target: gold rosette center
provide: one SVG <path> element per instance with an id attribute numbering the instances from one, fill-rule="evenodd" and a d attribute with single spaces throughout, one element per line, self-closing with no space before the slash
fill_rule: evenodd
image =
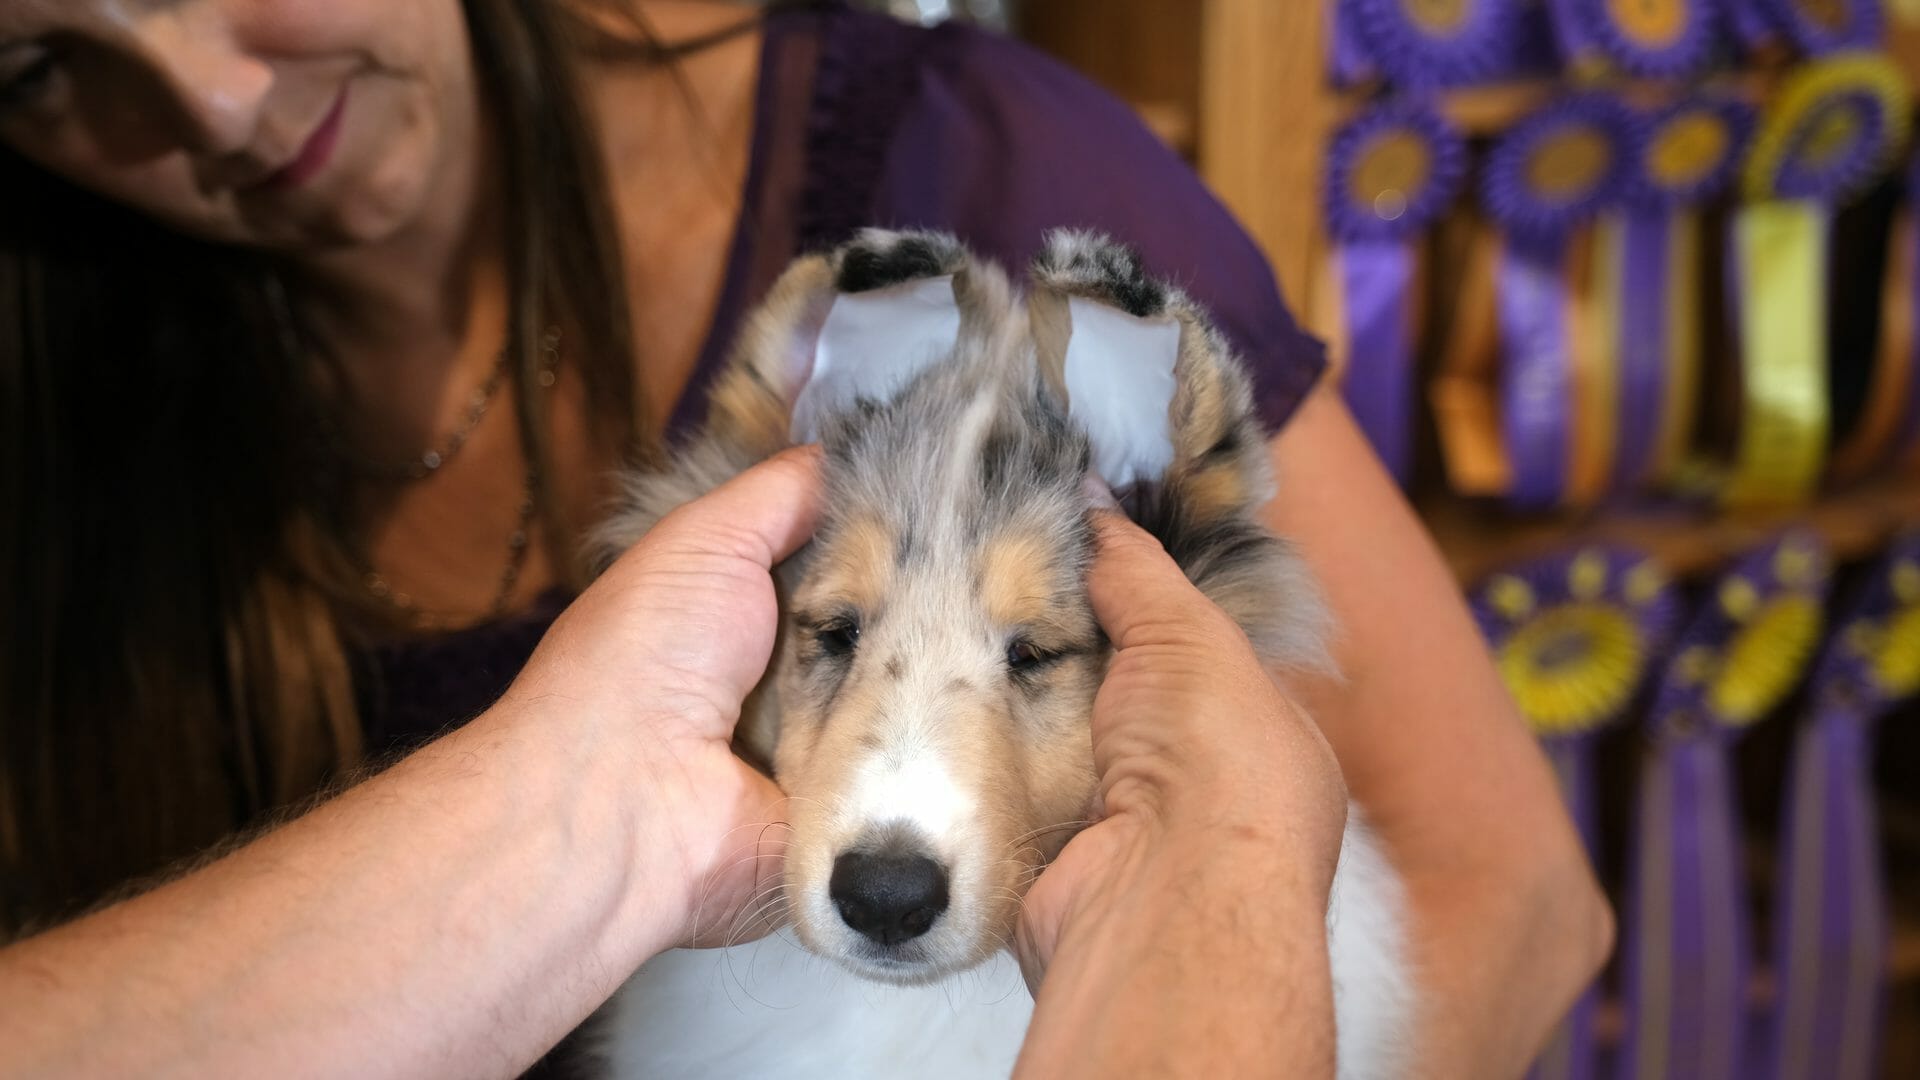
<path id="1" fill-rule="evenodd" d="M 1439 34 L 1450 34 L 1460 28 L 1467 20 L 1474 0 L 1401 0 L 1402 10 L 1409 20 L 1426 32 Z"/>
<path id="2" fill-rule="evenodd" d="M 1731 135 L 1723 119 L 1710 110 L 1698 110 L 1681 114 L 1662 126 L 1651 141 L 1647 157 L 1647 171 L 1657 183 L 1665 187 L 1683 188 L 1702 181 L 1721 163 L 1731 144 Z"/>
<path id="3" fill-rule="evenodd" d="M 1642 638 L 1630 614 L 1605 603 L 1568 603 L 1548 609 L 1515 630 L 1501 648 L 1496 658 L 1503 677 L 1521 710 L 1538 733 L 1549 735 L 1573 734 L 1592 729 L 1613 719 L 1625 708 L 1639 683 L 1645 660 Z"/>
<path id="4" fill-rule="evenodd" d="M 1875 680 L 1890 697 L 1901 698 L 1920 692 L 1920 605 L 1910 605 L 1896 612 L 1876 636 L 1868 660 Z"/>
<path id="5" fill-rule="evenodd" d="M 1397 220 L 1427 180 L 1432 169 L 1432 154 L 1426 142 L 1412 131 L 1395 130 L 1383 133 L 1368 143 L 1351 172 L 1347 194 L 1355 205 L 1366 209 L 1383 220 Z"/>
<path id="6" fill-rule="evenodd" d="M 1851 152 L 1862 132 L 1861 120 L 1848 102 L 1837 102 L 1823 109 L 1812 119 L 1803 147 L 1804 156 L 1813 164 L 1823 166 Z"/>
<path id="7" fill-rule="evenodd" d="M 1818 645 L 1822 622 L 1821 608 L 1813 595 L 1795 592 L 1763 603 L 1730 642 L 1718 672 L 1708 689 L 1707 702 L 1711 711 L 1726 722 L 1743 726 L 1756 722 L 1777 706 L 1798 681 Z"/>
<path id="8" fill-rule="evenodd" d="M 1671 46 L 1687 28 L 1688 8 L 1684 0 L 1608 0 L 1607 9 L 1610 20 L 1620 31 L 1642 47 L 1657 48 Z"/>
<path id="9" fill-rule="evenodd" d="M 1807 21 L 1829 31 L 1837 31 L 1843 29 L 1846 24 L 1850 5 L 1847 0 L 1794 0 L 1793 5 Z"/>
<path id="10" fill-rule="evenodd" d="M 1535 195 L 1546 198 L 1570 201 L 1598 184 L 1611 166 L 1614 152 L 1610 141 L 1603 132 L 1590 125 L 1581 125 L 1551 134 L 1531 150 L 1525 168 L 1526 183 Z"/>

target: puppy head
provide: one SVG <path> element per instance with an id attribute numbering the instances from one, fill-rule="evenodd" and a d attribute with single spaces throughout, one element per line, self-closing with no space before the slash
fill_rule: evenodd
<path id="1" fill-rule="evenodd" d="M 1130 252 L 1096 238 L 1065 233 L 1050 239 L 1023 304 L 996 268 L 973 261 L 947 236 L 869 232 L 834 254 L 798 264 L 776 288 L 716 399 L 705 442 L 681 457 L 697 469 L 704 453 L 752 460 L 776 447 L 742 445 L 795 425 L 826 448 L 827 514 L 813 543 L 781 569 L 785 619 L 773 666 L 741 726 L 746 751 L 769 764 L 792 802 L 786 911 L 806 946 L 864 976 L 891 982 L 923 982 L 975 965 L 1009 941 L 1025 886 L 1089 816 L 1096 788 L 1087 723 L 1109 650 L 1092 615 L 1084 584 L 1092 543 L 1082 490 L 1091 463 L 1133 460 L 1122 498 L 1192 576 L 1281 660 L 1318 607 L 1295 583 L 1285 551 L 1255 520 L 1270 483 L 1244 377 L 1204 320 L 1176 291 L 1144 277 Z M 955 320 L 883 322 L 879 347 L 918 354 L 881 389 L 822 391 L 808 363 L 828 352 L 834 299 L 896 289 L 942 297 L 950 284 Z M 1086 415 L 1106 382 L 1134 377 L 1086 342 L 1123 340 L 1134 324 L 1168 348 L 1164 396 L 1131 422 L 1149 436 L 1142 446 L 1113 453 L 1112 417 Z"/>

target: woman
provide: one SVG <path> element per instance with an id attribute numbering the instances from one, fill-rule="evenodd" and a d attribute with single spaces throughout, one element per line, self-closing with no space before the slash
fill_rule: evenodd
<path id="1" fill-rule="evenodd" d="M 605 472 L 694 420 L 735 321 L 790 257 L 868 224 L 947 227 L 977 251 L 1018 265 L 1048 225 L 1090 225 L 1124 236 L 1210 308 L 1253 366 L 1285 485 L 1270 517 L 1312 560 L 1342 622 L 1344 680 L 1291 687 L 1319 722 L 1410 885 L 1426 998 L 1421 1054 L 1438 1076 L 1515 1073 L 1606 952 L 1610 922 L 1545 769 L 1500 688 L 1439 560 L 1318 374 L 1319 350 L 1293 326 L 1256 251 L 1194 180 L 1114 103 L 1016 45 L 959 29 L 923 31 L 824 5 L 759 14 L 731 4 L 495 1 L 417 3 L 191 0 L 165 4 L 0 0 L 0 185 L 15 201 L 0 229 L 1 504 L 16 526 L 0 537 L 10 644 L 0 660 L 0 831 L 7 928 L 50 919 L 480 710 L 506 685 L 579 581 L 573 543 L 603 497 Z"/>

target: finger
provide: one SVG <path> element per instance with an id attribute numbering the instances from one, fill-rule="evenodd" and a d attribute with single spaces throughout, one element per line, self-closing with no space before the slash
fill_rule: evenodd
<path id="1" fill-rule="evenodd" d="M 1088 582 L 1094 614 L 1117 649 L 1124 649 L 1160 641 L 1168 627 L 1192 627 L 1195 623 L 1211 621 L 1219 612 L 1190 582 L 1157 540 L 1117 511 L 1096 509 L 1089 515 L 1095 529 L 1096 551 Z"/>
<path id="2" fill-rule="evenodd" d="M 814 534 L 820 516 L 823 492 L 820 471 L 820 448 L 811 445 L 791 448 L 753 466 L 706 495 L 680 508 L 663 520 L 654 534 L 660 543 L 694 541 L 707 546 L 724 543 L 731 554 L 752 560 L 767 569 L 793 553 Z"/>

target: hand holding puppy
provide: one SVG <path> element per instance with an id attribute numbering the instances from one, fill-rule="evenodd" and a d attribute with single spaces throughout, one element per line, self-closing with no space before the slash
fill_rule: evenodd
<path id="1" fill-rule="evenodd" d="M 819 450 L 804 446 L 782 453 L 668 515 L 614 563 L 558 618 L 508 695 L 518 701 L 564 701 L 576 715 L 599 719 L 640 738 L 633 781 L 645 819 L 634 823 L 645 844 L 677 853 L 682 866 L 665 880 L 687 883 L 676 945 L 733 944 L 747 908 L 779 880 L 785 844 L 784 796 L 774 782 L 735 756 L 730 745 L 743 702 L 762 677 L 772 652 L 780 612 L 770 570 L 812 537 L 820 510 Z"/>
<path id="2" fill-rule="evenodd" d="M 1152 537 L 1110 509 L 1095 512 L 1099 549 L 1089 583 L 1094 607 L 1116 650 L 1093 710 L 1093 750 L 1101 781 L 1097 823 L 1075 837 L 1029 891 L 1017 938 L 1018 953 L 1038 1001 L 1036 1022 L 1019 1063 L 1024 1074 L 1051 1076 L 1171 1072 L 1240 1074 L 1235 1065 L 1294 1075 L 1332 1074 L 1335 1048 L 1324 917 L 1346 815 L 1346 793 L 1336 761 L 1314 724 L 1273 684 L 1239 627 L 1192 586 Z"/>

